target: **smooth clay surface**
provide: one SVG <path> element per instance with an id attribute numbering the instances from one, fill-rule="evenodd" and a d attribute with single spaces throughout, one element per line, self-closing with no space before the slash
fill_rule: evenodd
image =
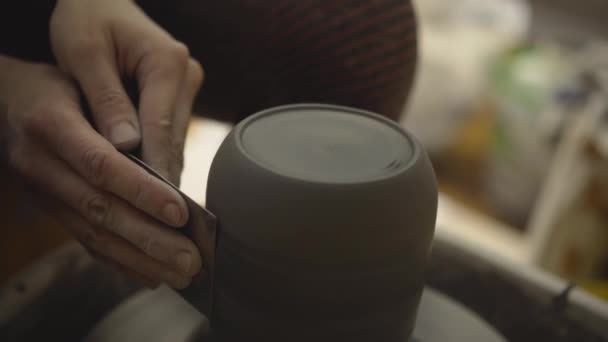
<path id="1" fill-rule="evenodd" d="M 368 182 L 374 179 L 390 176 L 406 166 L 414 152 L 414 145 L 401 130 L 386 124 L 383 120 L 376 120 L 369 116 L 340 113 L 325 109 L 312 109 L 304 107 L 276 115 L 271 114 L 250 122 L 242 128 L 240 140 L 244 151 L 253 159 L 274 172 L 287 176 L 315 182 L 342 183 Z"/>

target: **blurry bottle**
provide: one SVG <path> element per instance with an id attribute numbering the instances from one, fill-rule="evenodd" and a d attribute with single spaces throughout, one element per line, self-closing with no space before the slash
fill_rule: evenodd
<path id="1" fill-rule="evenodd" d="M 552 135 L 543 114 L 547 106 L 554 100 L 555 96 L 571 76 L 573 69 L 564 55 L 557 47 L 534 45 L 515 49 L 498 60 L 492 69 L 490 95 L 496 109 L 496 124 L 494 128 L 494 139 L 487 161 L 486 172 L 482 179 L 485 199 L 499 218 L 513 226 L 521 228 L 525 226 L 545 175 L 552 151 L 551 143 Z"/>

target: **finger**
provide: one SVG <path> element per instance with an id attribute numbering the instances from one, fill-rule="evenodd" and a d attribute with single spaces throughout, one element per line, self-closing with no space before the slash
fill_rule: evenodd
<path id="1" fill-rule="evenodd" d="M 148 53 L 138 67 L 137 76 L 140 92 L 139 114 L 142 136 L 142 159 L 168 179 L 173 130 L 173 118 L 177 100 L 178 92 L 182 84 L 188 62 L 189 52 L 183 44 L 176 42 L 158 50 L 154 53 Z"/>
<path id="2" fill-rule="evenodd" d="M 99 132 L 117 148 L 121 150 L 130 150 L 136 147 L 140 142 L 140 130 L 136 111 L 123 86 L 120 78 L 118 69 L 112 60 L 112 56 L 107 56 L 99 51 L 105 50 L 100 46 L 93 45 L 82 47 L 83 53 L 69 55 L 68 67 L 82 88 L 92 112 L 92 116 Z"/>
<path id="3" fill-rule="evenodd" d="M 192 241 L 183 235 L 174 230 L 166 229 L 150 218 L 131 208 L 119 200 L 108 207 L 114 208 L 112 213 L 106 212 L 104 220 L 107 224 L 106 228 L 130 242 L 143 252 L 148 255 L 181 273 L 188 276 L 192 276 L 200 271 L 202 263 L 199 251 Z"/>
<path id="4" fill-rule="evenodd" d="M 78 224 L 78 219 L 69 216 L 72 216 L 64 211 L 66 211 L 66 206 L 61 204 L 49 195 L 31 187 L 29 187 L 30 193 L 35 200 L 38 206 L 52 217 L 56 219 L 64 228 L 71 232 L 78 228 L 73 227 L 73 225 Z M 142 274 L 134 270 L 129 269 L 117 262 L 108 258 L 96 256 L 97 260 L 107 265 L 113 269 L 124 274 L 138 283 L 143 286 L 153 289 L 157 288 L 160 284 L 160 282 Z M 84 248 L 90 251 L 90 247 L 84 246 Z"/>
<path id="5" fill-rule="evenodd" d="M 137 275 L 150 284 L 165 283 L 174 288 L 186 288 L 192 282 L 190 278 L 172 270 L 166 266 L 145 255 L 127 242 L 111 233 L 105 230 L 94 227 L 77 213 L 66 205 L 45 194 L 37 194 L 37 201 L 82 244 L 95 258 L 110 261 L 113 265 L 117 265 L 119 270 L 123 270 L 130 274 Z"/>
<path id="6" fill-rule="evenodd" d="M 48 144 L 48 149 L 54 151 L 72 168 L 83 178 L 94 187 L 114 194 L 153 217 L 173 226 L 182 226 L 187 222 L 188 216 L 187 207 L 183 198 L 171 187 L 145 171 L 126 157 L 118 152 L 90 126 L 76 108 L 66 107 L 59 111 L 51 110 L 28 123 L 30 129 Z"/>
<path id="7" fill-rule="evenodd" d="M 123 238 L 144 253 L 183 274 L 189 276 L 196 274 L 200 270 L 201 264 L 200 256 L 197 248 L 192 241 L 176 231 L 167 229 L 146 215 L 134 209 L 122 200 L 107 193 L 101 192 L 91 186 L 82 179 L 72 170 L 61 161 L 42 151 L 30 150 L 27 154 L 27 161 L 17 161 L 17 166 L 34 182 L 54 196 L 62 200 L 88 222 L 94 226 L 105 229 L 114 234 Z M 44 168 L 34 167 L 44 165 Z"/>
<path id="8" fill-rule="evenodd" d="M 194 101 L 202 84 L 204 76 L 204 72 L 200 64 L 193 59 L 189 59 L 188 65 L 185 77 L 180 91 L 178 95 L 173 126 L 173 134 L 170 157 L 169 170 L 170 180 L 179 187 L 181 173 L 184 165 L 184 146 L 188 127 L 192 111 Z"/>
<path id="9" fill-rule="evenodd" d="M 93 256 L 107 258 L 112 260 L 126 268 L 139 273 L 155 282 L 167 283 L 169 286 L 177 288 L 184 288 L 188 286 L 192 279 L 147 256 L 123 239 L 102 229 L 97 229 L 91 226 L 86 226 L 86 222 L 82 220 L 78 220 L 77 216 L 71 215 L 70 220 L 77 223 L 73 225 L 71 231 L 82 244 L 87 246 Z"/>
<path id="10" fill-rule="evenodd" d="M 81 220 L 75 215 L 64 214 L 63 222 L 74 222 L 67 227 L 71 232 L 81 243 L 87 247 L 92 255 L 98 258 L 104 258 L 109 259 L 122 266 L 121 268 L 129 270 L 131 274 L 140 274 L 152 283 L 165 283 L 174 288 L 184 288 L 188 286 L 192 279 L 171 269 L 159 262 L 147 256 L 124 240 L 106 231 L 89 226 L 87 226 L 85 221 Z"/>

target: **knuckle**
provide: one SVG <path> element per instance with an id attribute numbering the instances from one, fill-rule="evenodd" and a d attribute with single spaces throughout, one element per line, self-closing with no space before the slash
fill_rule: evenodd
<path id="1" fill-rule="evenodd" d="M 154 239 L 151 236 L 147 235 L 143 235 L 136 239 L 135 244 L 140 250 L 146 254 L 150 255 L 154 245 L 156 243 Z"/>
<path id="2" fill-rule="evenodd" d="M 198 61 L 192 59 L 190 60 L 189 75 L 190 78 L 189 83 L 189 87 L 195 91 L 197 91 L 201 86 L 204 80 L 205 76 L 205 72 L 202 66 Z"/>
<path id="3" fill-rule="evenodd" d="M 101 109 L 108 108 L 106 109 L 120 110 L 124 109 L 128 107 L 130 102 L 126 96 L 121 90 L 113 88 L 108 88 L 99 92 L 94 98 L 91 105 L 95 108 Z"/>
<path id="4" fill-rule="evenodd" d="M 102 49 L 103 44 L 97 39 L 89 37 L 80 37 L 75 39 L 73 43 L 68 47 L 69 55 L 75 59 L 90 58 L 95 56 L 99 54 Z"/>
<path id="5" fill-rule="evenodd" d="M 86 247 L 93 256 L 97 257 L 99 256 L 98 252 L 104 249 L 106 242 L 99 230 L 89 227 L 82 232 L 78 238 L 82 245 Z"/>
<path id="6" fill-rule="evenodd" d="M 140 125 L 154 134 L 154 141 L 161 146 L 170 146 L 172 133 L 173 132 L 174 122 L 169 114 L 160 117 L 150 118 L 145 120 L 141 119 Z"/>
<path id="7" fill-rule="evenodd" d="M 159 49 L 158 60 L 158 67 L 157 73 L 163 77 L 172 78 L 184 72 L 188 66 L 189 56 L 189 50 L 182 42 L 172 42 Z"/>
<path id="8" fill-rule="evenodd" d="M 182 170 L 184 165 L 184 144 L 182 140 L 175 141 L 175 140 L 171 143 L 170 152 L 170 159 L 177 169 Z"/>
<path id="9" fill-rule="evenodd" d="M 148 197 L 148 189 L 150 189 L 152 185 L 153 180 L 153 176 L 145 172 L 142 172 L 139 178 L 141 181 L 137 183 L 133 197 L 132 195 L 133 201 L 133 205 L 137 208 L 142 209 L 145 205 L 146 200 Z"/>
<path id="10" fill-rule="evenodd" d="M 175 41 L 167 46 L 167 53 L 171 56 L 173 60 L 185 66 L 188 61 L 190 54 L 188 47 L 184 43 L 177 41 Z"/>
<path id="11" fill-rule="evenodd" d="M 173 127 L 173 121 L 169 114 L 160 117 L 148 119 L 144 121 L 143 119 L 140 125 L 149 127 L 159 131 L 164 134 L 167 134 L 171 132 Z M 165 143 L 167 142 L 162 142 Z"/>
<path id="12" fill-rule="evenodd" d="M 109 200 L 106 196 L 96 193 L 86 194 L 81 202 L 83 206 L 83 210 L 86 216 L 93 225 L 100 226 L 109 227 L 112 222 L 111 213 L 111 205 Z"/>
<path id="13" fill-rule="evenodd" d="M 109 157 L 108 152 L 101 149 L 95 148 L 91 148 L 86 150 L 85 150 L 82 156 L 82 164 L 84 171 L 86 179 L 93 185 L 102 187 L 105 183 L 107 178 L 106 171 L 107 173 L 107 166 Z"/>
<path id="14" fill-rule="evenodd" d="M 26 131 L 36 133 L 47 131 L 53 129 L 54 124 L 57 120 L 53 119 L 59 116 L 60 112 L 51 107 L 41 108 L 36 107 L 24 113 L 22 120 L 22 124 Z"/>

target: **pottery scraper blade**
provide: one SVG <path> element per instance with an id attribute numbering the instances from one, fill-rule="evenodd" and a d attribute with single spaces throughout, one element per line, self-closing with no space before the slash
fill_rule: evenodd
<path id="1" fill-rule="evenodd" d="M 211 313 L 212 305 L 213 281 L 216 240 L 217 219 L 214 214 L 199 205 L 185 194 L 181 190 L 166 179 L 151 167 L 136 157 L 130 154 L 124 154 L 130 159 L 151 174 L 172 187 L 184 198 L 189 210 L 189 219 L 185 227 L 178 229 L 193 241 L 197 246 L 201 254 L 203 265 L 203 270 L 196 275 L 188 288 L 177 291 L 184 299 L 198 310 L 209 318 Z"/>

